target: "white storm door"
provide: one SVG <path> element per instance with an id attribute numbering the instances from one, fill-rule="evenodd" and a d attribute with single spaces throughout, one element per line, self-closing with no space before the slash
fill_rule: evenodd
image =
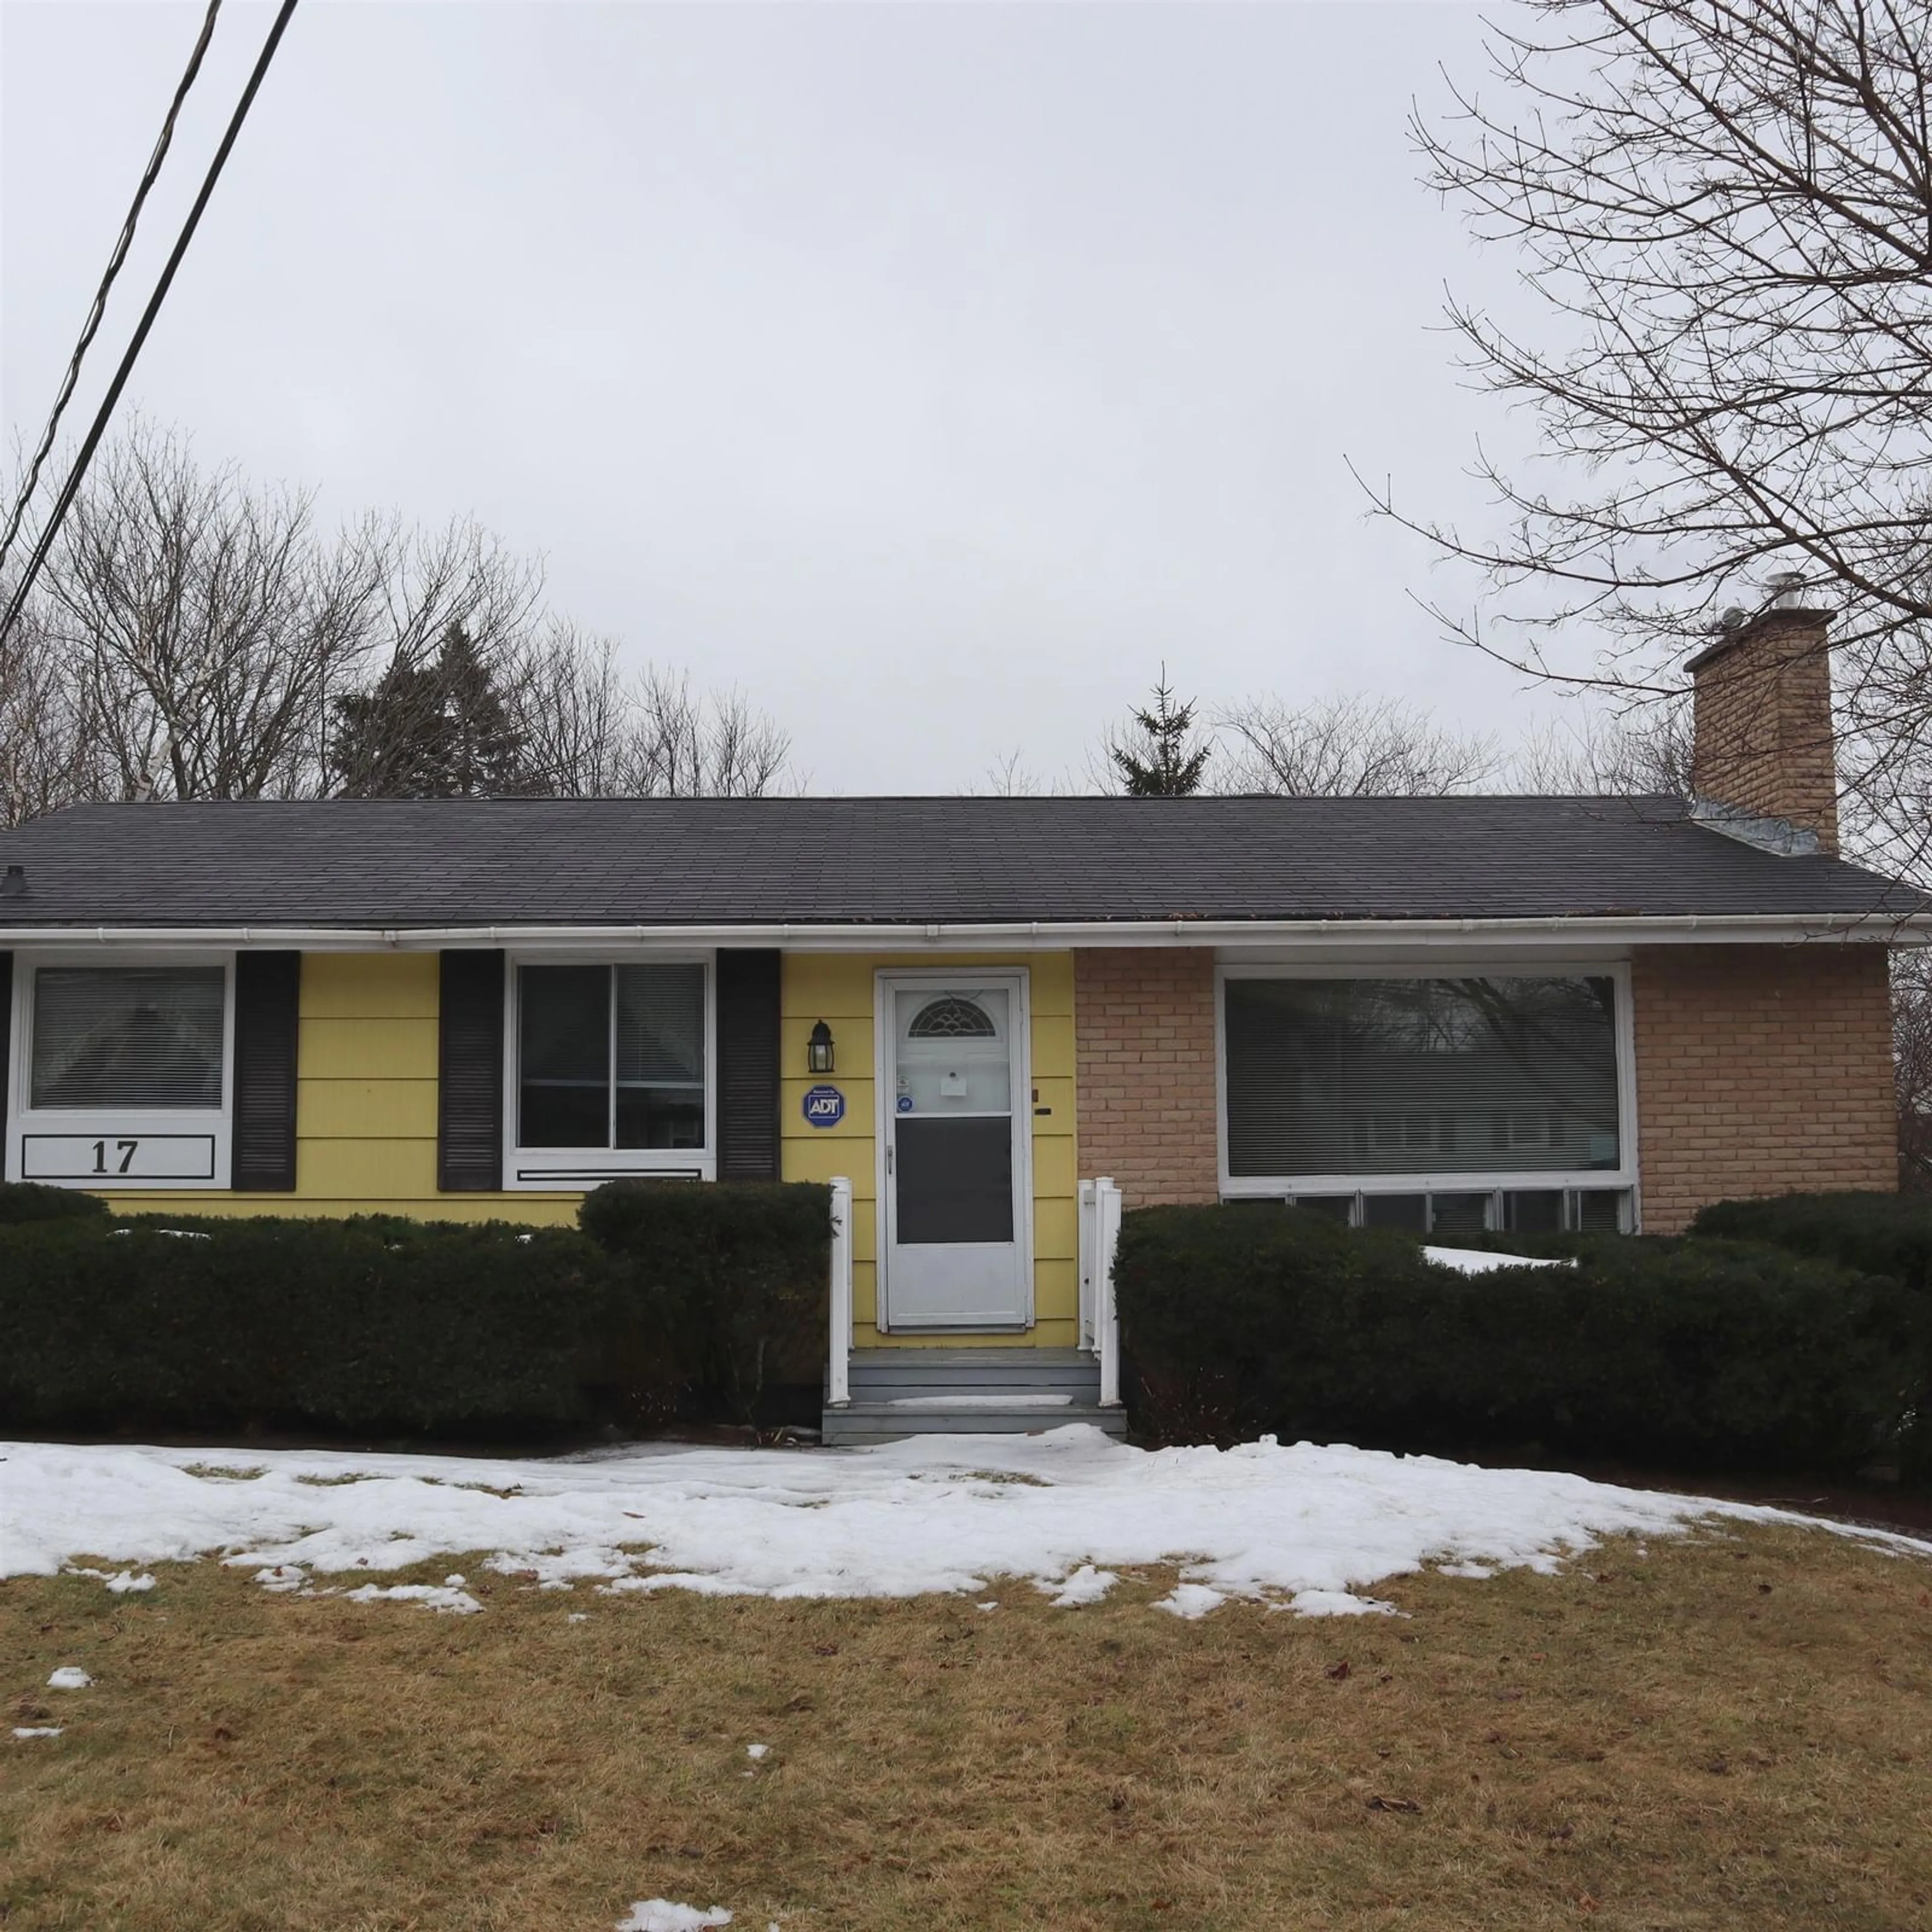
<path id="1" fill-rule="evenodd" d="M 1030 1098 L 1027 1052 L 1027 977 L 1024 973 L 881 974 L 878 985 L 882 1312 L 888 1330 L 1024 1328 L 1030 1321 Z"/>

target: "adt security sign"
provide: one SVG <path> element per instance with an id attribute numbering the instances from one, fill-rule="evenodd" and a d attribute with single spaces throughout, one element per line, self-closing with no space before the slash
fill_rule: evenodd
<path id="1" fill-rule="evenodd" d="M 814 1128 L 829 1128 L 837 1125 L 842 1118 L 845 1108 L 845 1099 L 841 1090 L 830 1085 L 817 1085 L 808 1090 L 803 1097 L 802 1107 L 805 1120 Z"/>

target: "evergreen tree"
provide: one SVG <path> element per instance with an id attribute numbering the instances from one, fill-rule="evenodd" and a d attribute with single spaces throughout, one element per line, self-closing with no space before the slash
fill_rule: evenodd
<path id="1" fill-rule="evenodd" d="M 445 633 L 436 660 L 427 664 L 394 663 L 370 690 L 338 698 L 333 706 L 335 727 L 328 761 L 335 788 L 346 796 L 366 797 L 445 797 L 499 795 L 528 789 L 522 736 L 487 663 L 464 627 L 454 623 Z"/>
<path id="2" fill-rule="evenodd" d="M 447 783 L 442 796 L 470 796 L 510 794 L 527 788 L 523 740 L 495 681 L 470 635 L 460 625 L 452 625 L 443 638 L 436 669 L 441 686 L 448 745 Z"/>
<path id="3" fill-rule="evenodd" d="M 1187 796 L 1200 790 L 1212 750 L 1211 744 L 1193 742 L 1196 703 L 1178 703 L 1166 682 L 1164 664 L 1154 692 L 1154 707 L 1136 710 L 1130 730 L 1111 739 L 1106 749 L 1124 793 L 1132 796 Z"/>

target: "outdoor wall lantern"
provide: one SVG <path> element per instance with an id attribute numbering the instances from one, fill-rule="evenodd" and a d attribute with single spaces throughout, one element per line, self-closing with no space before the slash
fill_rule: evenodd
<path id="1" fill-rule="evenodd" d="M 834 1043 L 833 1036 L 826 1023 L 821 1018 L 816 1022 L 808 1038 L 808 1048 L 809 1070 L 814 1074 L 826 1074 L 834 1071 Z"/>

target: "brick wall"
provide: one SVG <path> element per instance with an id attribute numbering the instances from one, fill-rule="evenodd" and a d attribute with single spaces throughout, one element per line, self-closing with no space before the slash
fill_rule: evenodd
<path id="1" fill-rule="evenodd" d="M 1212 1202 L 1218 1197 L 1214 961 L 1206 949 L 1082 949 L 1074 953 L 1078 1165 L 1083 1177 L 1112 1176 L 1123 1190 L 1124 1205 Z"/>
<path id="2" fill-rule="evenodd" d="M 1827 613 L 1774 608 L 1760 614 L 1738 633 L 1702 652 L 1690 664 L 1695 685 L 1692 785 L 1699 796 L 1814 829 L 1826 852 L 1838 850 L 1837 786 Z"/>
<path id="3" fill-rule="evenodd" d="M 1632 994 L 1643 1226 L 1651 1233 L 1679 1231 L 1700 1207 L 1715 1199 L 1822 1189 L 1892 1189 L 1897 1180 L 1887 949 L 1876 944 L 1638 948 L 1632 957 Z"/>

